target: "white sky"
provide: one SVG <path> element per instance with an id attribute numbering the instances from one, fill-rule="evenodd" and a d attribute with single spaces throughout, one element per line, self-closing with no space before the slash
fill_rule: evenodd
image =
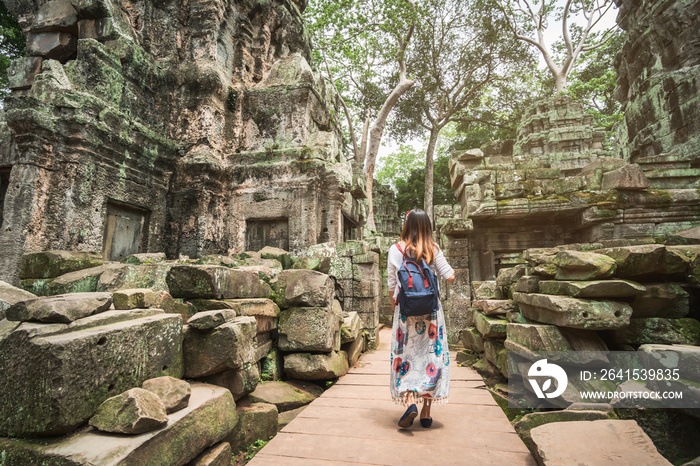
<path id="1" fill-rule="evenodd" d="M 556 22 L 552 22 L 549 27 L 545 32 L 545 40 L 551 51 L 551 44 L 561 39 L 562 35 L 562 28 L 561 21 Z M 377 164 L 380 168 L 382 164 L 382 158 L 398 149 L 398 144 L 394 141 L 389 140 L 385 133 L 378 153 Z M 595 30 L 604 30 L 612 27 L 615 23 L 618 10 L 614 4 L 608 14 L 604 16 Z M 426 148 L 427 144 L 427 137 L 424 139 L 416 139 L 409 141 L 414 147 Z M 539 64 L 539 68 L 546 69 L 546 65 L 541 53 L 538 50 Z M 567 0 L 557 0 L 558 4 L 563 7 Z M 578 21 L 582 26 L 585 25 L 582 16 Z"/>

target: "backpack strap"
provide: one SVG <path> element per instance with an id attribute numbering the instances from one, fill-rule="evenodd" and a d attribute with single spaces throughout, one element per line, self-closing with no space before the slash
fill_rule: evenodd
<path id="1" fill-rule="evenodd" d="M 402 247 L 401 246 L 399 242 L 397 242 L 396 245 L 398 249 L 402 254 L 405 260 L 406 257 L 406 254 Z"/>

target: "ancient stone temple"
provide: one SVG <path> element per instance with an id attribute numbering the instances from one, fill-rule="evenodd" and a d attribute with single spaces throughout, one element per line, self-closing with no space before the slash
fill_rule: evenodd
<path id="1" fill-rule="evenodd" d="M 271 246 L 295 252 L 326 241 L 343 241 L 362 221 L 353 191 L 352 169 L 342 156 L 340 130 L 334 115 L 337 97 L 310 65 L 310 45 L 300 16 L 306 2 L 276 1 L 141 2 L 56 0 L 6 1 L 7 7 L 18 19 L 27 39 L 28 57 L 14 62 L 10 71 L 11 96 L 5 103 L 0 160 L 0 191 L 2 227 L 0 234 L 0 279 L 17 282 L 17 269 L 21 253 L 51 249 L 98 251 L 107 260 L 118 260 L 130 254 L 163 251 L 171 257 L 241 252 Z"/>

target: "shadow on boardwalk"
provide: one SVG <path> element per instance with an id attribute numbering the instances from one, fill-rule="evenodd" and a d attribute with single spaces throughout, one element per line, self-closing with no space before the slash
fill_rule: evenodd
<path id="1" fill-rule="evenodd" d="M 308 466 L 339 464 L 396 465 L 404 466 L 434 464 L 451 465 L 482 464 L 535 465 L 534 460 L 502 411 L 485 388 L 482 378 L 470 368 L 462 368 L 451 362 L 451 388 L 449 404 L 432 408 L 433 426 L 429 429 L 422 428 L 417 420 L 411 429 L 399 429 L 396 422 L 405 409 L 391 401 L 389 390 L 390 330 L 386 329 L 381 332 L 379 349 L 364 355 L 358 363 L 330 389 L 313 402 L 258 453 L 248 465 L 304 465 Z"/>

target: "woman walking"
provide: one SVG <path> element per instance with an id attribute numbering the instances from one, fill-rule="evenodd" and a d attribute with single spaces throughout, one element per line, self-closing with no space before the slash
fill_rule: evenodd
<path id="1" fill-rule="evenodd" d="M 418 208 L 408 213 L 399 242 L 391 247 L 388 254 L 388 287 L 394 312 L 392 330 L 391 359 L 391 392 L 393 400 L 409 407 L 399 421 L 399 426 L 403 428 L 410 427 L 418 413 L 416 403 L 423 403 L 420 418 L 421 425 L 427 429 L 433 424 L 430 410 L 433 403 L 444 403 L 448 401 L 450 379 L 448 346 L 444 315 L 441 303 L 436 311 L 425 315 L 407 317 L 401 313 L 397 303 L 400 284 L 398 278 L 398 272 L 407 257 L 418 263 L 424 261 L 428 264 L 450 283 L 454 282 L 455 275 L 440 249 L 432 240 L 432 228 L 430 219 L 426 213 Z"/>

